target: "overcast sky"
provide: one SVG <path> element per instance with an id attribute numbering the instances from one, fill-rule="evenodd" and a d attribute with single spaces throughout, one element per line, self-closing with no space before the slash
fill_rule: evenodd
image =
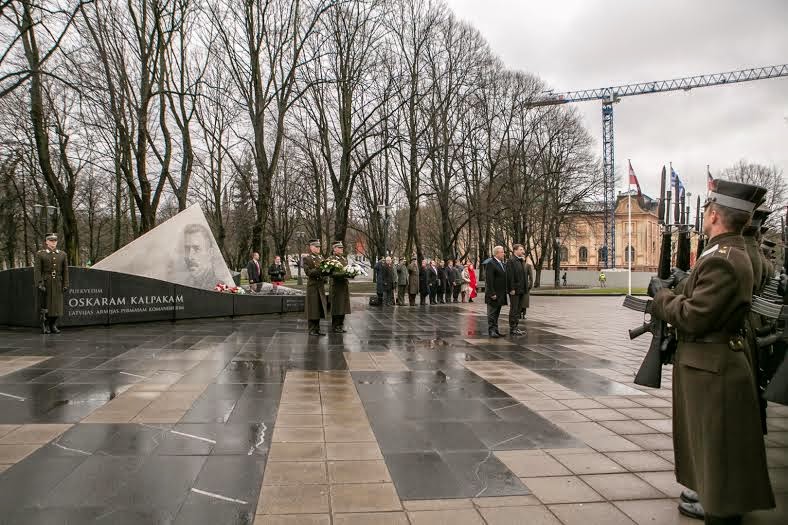
<path id="1" fill-rule="evenodd" d="M 447 0 L 455 14 L 476 26 L 509 68 L 535 72 L 556 91 L 567 91 L 788 63 L 788 0 L 561 0 Z M 656 197 L 658 193 L 661 167 L 671 161 L 690 192 L 705 194 L 705 170 L 708 163 L 713 173 L 742 159 L 779 166 L 788 178 L 788 77 L 724 86 L 701 88 L 690 91 L 627 97 L 615 106 L 614 118 L 616 173 L 625 185 L 626 161 L 630 158 L 644 192 Z M 601 155 L 601 102 L 585 102 L 577 105 Z"/>

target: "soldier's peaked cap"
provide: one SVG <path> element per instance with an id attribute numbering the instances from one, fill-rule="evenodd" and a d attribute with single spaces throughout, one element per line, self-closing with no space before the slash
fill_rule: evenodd
<path id="1" fill-rule="evenodd" d="M 775 248 L 777 244 L 773 241 L 768 239 L 764 239 L 762 242 L 762 247 L 767 247 L 765 248 L 771 249 Z"/>
<path id="2" fill-rule="evenodd" d="M 332 244 L 333 249 L 334 248 L 344 248 L 344 245 L 342 241 L 337 241 Z"/>
<path id="3" fill-rule="evenodd" d="M 315 246 L 320 247 L 321 245 L 321 241 L 318 239 L 312 239 L 308 241 L 308 244 L 311 246 Z"/>
<path id="4" fill-rule="evenodd" d="M 760 206 L 754 210 L 753 215 L 753 222 L 757 222 L 762 223 L 773 211 L 764 206 Z"/>
<path id="5" fill-rule="evenodd" d="M 48 241 L 57 241 L 58 239 L 58 237 L 56 233 L 47 233 L 45 239 Z"/>
<path id="6" fill-rule="evenodd" d="M 763 202 L 767 189 L 759 186 L 720 179 L 715 179 L 707 196 L 706 204 L 714 203 L 724 207 L 751 213 Z"/>

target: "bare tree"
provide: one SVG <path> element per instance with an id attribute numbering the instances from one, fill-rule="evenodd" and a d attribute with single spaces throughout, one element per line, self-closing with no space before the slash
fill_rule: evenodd
<path id="1" fill-rule="evenodd" d="M 742 159 L 732 166 L 722 170 L 719 176 L 725 179 L 761 186 L 767 189 L 766 201 L 765 206 L 776 212 L 771 214 L 765 223 L 772 228 L 778 227 L 780 223 L 781 212 L 788 204 L 788 181 L 782 169 L 774 165 L 770 166 L 746 161 Z"/>

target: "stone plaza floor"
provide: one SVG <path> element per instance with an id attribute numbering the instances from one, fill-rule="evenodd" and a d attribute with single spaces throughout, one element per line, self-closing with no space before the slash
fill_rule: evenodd
<path id="1" fill-rule="evenodd" d="M 626 332 L 643 320 L 639 314 L 621 308 L 621 297 L 567 298 L 534 297 L 526 322 L 528 336 L 488 340 L 483 303 L 371 309 L 355 298 L 347 334 L 310 339 L 299 316 L 259 317 L 73 329 L 46 337 L 29 330 L 0 330 L 0 524 L 100 524 L 413 525 L 688 524 L 700 522 L 679 516 L 676 507 L 681 488 L 673 476 L 670 373 L 666 368 L 661 390 L 645 389 L 631 383 L 647 347 L 649 336 L 630 342 Z M 788 524 L 788 407 L 770 404 L 767 451 L 778 510 L 749 514 L 745 524 Z"/>

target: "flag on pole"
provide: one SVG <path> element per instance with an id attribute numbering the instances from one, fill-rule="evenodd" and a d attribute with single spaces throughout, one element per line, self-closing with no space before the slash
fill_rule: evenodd
<path id="1" fill-rule="evenodd" d="M 677 189 L 677 194 L 676 196 L 679 200 L 683 194 L 684 196 L 684 187 L 678 175 L 674 170 L 671 164 L 671 186 L 678 188 Z"/>
<path id="2" fill-rule="evenodd" d="M 714 183 L 714 179 L 711 174 L 710 172 L 709 165 L 707 165 L 707 189 L 710 191 L 714 190 L 713 189 Z"/>
<path id="3" fill-rule="evenodd" d="M 641 190 L 638 179 L 637 178 L 634 171 L 630 160 L 629 163 L 629 186 L 634 185 L 637 187 L 638 197 L 642 196 Z"/>

